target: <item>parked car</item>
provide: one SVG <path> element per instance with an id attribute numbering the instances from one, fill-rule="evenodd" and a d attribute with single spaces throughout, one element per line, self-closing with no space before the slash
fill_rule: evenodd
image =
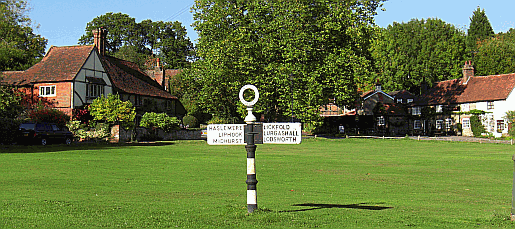
<path id="1" fill-rule="evenodd" d="M 54 123 L 41 123 L 29 122 L 20 124 L 18 137 L 19 136 L 18 143 L 28 143 L 35 144 L 46 145 L 51 142 L 60 142 L 64 143 L 68 145 L 72 143 L 73 138 L 73 134 L 69 131 L 67 127 L 61 127 Z"/>

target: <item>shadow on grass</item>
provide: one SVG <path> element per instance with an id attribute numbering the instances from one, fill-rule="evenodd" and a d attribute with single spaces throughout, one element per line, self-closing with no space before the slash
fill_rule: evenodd
<path id="1" fill-rule="evenodd" d="M 50 144 L 45 146 L 37 145 L 0 145 L 0 154 L 7 153 L 45 153 L 56 152 L 69 151 L 92 150 L 105 150 L 117 148 L 126 148 L 142 146 L 161 146 L 172 145 L 175 143 L 171 142 L 149 142 L 127 143 L 118 143 L 96 142 L 75 142 L 70 145 L 58 144 Z"/>
<path id="2" fill-rule="evenodd" d="M 316 210 L 320 209 L 333 208 L 345 208 L 354 209 L 375 210 L 380 210 L 391 209 L 394 207 L 386 207 L 374 205 L 368 205 L 367 203 L 353 204 L 348 205 L 330 204 L 320 204 L 310 203 L 307 203 L 303 204 L 296 204 L 292 206 L 308 207 L 312 207 L 310 208 L 296 210 L 292 210 L 282 211 L 280 212 L 298 212 Z"/>

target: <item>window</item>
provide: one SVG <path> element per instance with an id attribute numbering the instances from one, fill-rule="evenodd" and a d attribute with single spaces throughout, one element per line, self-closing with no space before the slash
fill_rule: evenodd
<path id="1" fill-rule="evenodd" d="M 412 110 L 412 115 L 421 115 L 421 107 L 413 107 Z"/>
<path id="2" fill-rule="evenodd" d="M 462 121 L 462 128 L 470 128 L 470 119 L 468 118 L 463 118 Z"/>
<path id="3" fill-rule="evenodd" d="M 104 86 L 102 85 L 93 84 L 89 84 L 87 85 L 86 86 L 86 97 L 90 98 L 94 98 L 98 97 L 102 95 L 104 95 Z"/>
<path id="4" fill-rule="evenodd" d="M 452 120 L 451 118 L 447 118 L 445 121 L 445 126 L 447 130 L 450 130 L 452 126 Z"/>
<path id="5" fill-rule="evenodd" d="M 40 86 L 39 89 L 40 96 L 44 97 L 55 96 L 56 96 L 56 86 L 54 85 L 50 86 Z"/>
<path id="6" fill-rule="evenodd" d="M 443 111 L 443 106 L 442 105 L 438 105 L 435 107 L 435 111 L 438 113 L 442 113 Z"/>
<path id="7" fill-rule="evenodd" d="M 403 101 L 403 99 L 401 98 L 399 99 L 397 99 L 397 103 L 402 103 Z"/>
<path id="8" fill-rule="evenodd" d="M 436 129 L 441 130 L 443 127 L 443 120 L 436 120 Z"/>
<path id="9" fill-rule="evenodd" d="M 487 109 L 490 110 L 494 109 L 494 102 L 493 101 L 489 101 L 488 103 L 487 101 Z"/>
<path id="10" fill-rule="evenodd" d="M 470 108 L 469 104 L 462 104 L 461 107 L 462 109 L 460 110 L 465 112 L 467 111 L 470 111 Z"/>
<path id="11" fill-rule="evenodd" d="M 414 129 L 421 129 L 422 128 L 422 124 L 420 120 L 414 120 Z"/>
<path id="12" fill-rule="evenodd" d="M 407 99 L 407 103 L 412 103 L 413 101 L 413 99 Z"/>
<path id="13" fill-rule="evenodd" d="M 505 128 L 505 124 L 504 120 L 497 120 L 497 131 L 498 133 L 502 133 L 503 132 Z"/>
<path id="14" fill-rule="evenodd" d="M 385 120 L 384 116 L 381 116 L 377 118 L 378 127 L 379 126 L 384 126 L 385 124 Z"/>

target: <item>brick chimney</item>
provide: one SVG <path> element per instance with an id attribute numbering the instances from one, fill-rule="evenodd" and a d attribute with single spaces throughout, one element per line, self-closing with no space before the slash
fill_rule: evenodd
<path id="1" fill-rule="evenodd" d="M 106 49 L 105 45 L 106 41 L 107 30 L 103 29 L 104 28 L 100 28 L 92 31 L 93 32 L 94 40 L 94 45 L 96 46 L 97 50 L 100 55 L 105 55 L 105 51 Z"/>
<path id="2" fill-rule="evenodd" d="M 474 68 L 471 61 L 469 60 L 470 61 L 466 61 L 464 66 L 463 67 L 463 73 L 462 84 L 467 84 L 467 83 L 471 77 L 474 77 Z"/>

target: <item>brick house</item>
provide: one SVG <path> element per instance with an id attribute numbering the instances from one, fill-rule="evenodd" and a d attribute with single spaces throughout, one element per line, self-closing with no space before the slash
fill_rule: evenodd
<path id="1" fill-rule="evenodd" d="M 97 97 L 114 93 L 119 94 L 122 100 L 131 102 L 136 108 L 138 115 L 150 111 L 165 112 L 172 116 L 182 117 L 187 113 L 177 98 L 164 90 L 161 85 L 146 74 L 134 63 L 105 55 L 105 31 L 101 29 L 94 31 L 96 45 L 58 47 L 52 46 L 41 61 L 25 71 L 10 71 L 2 73 L 3 83 L 17 86 L 19 90 L 32 97 L 36 96 L 53 102 L 55 107 L 70 115 L 74 109 L 81 108 L 91 103 Z"/>

